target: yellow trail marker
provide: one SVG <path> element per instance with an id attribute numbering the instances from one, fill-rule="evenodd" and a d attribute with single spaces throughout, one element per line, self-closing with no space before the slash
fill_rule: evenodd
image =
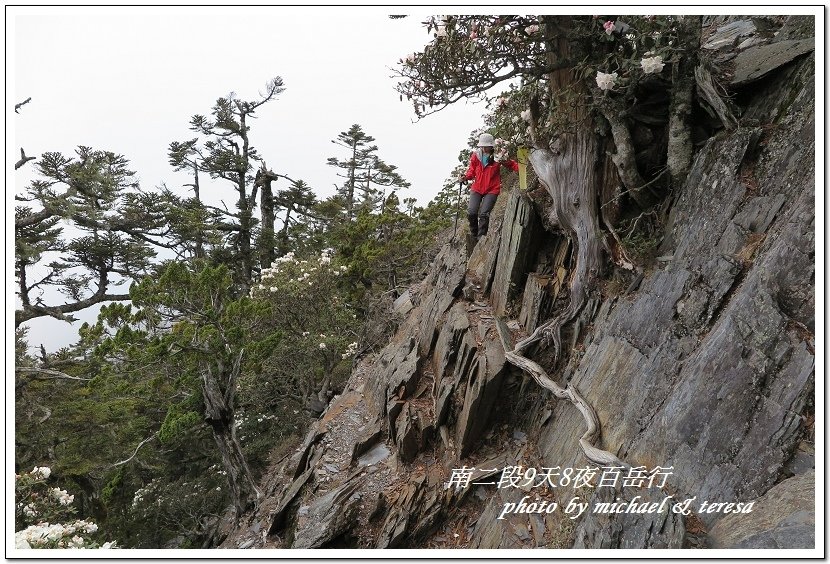
<path id="1" fill-rule="evenodd" d="M 527 166 L 529 151 L 528 147 L 523 146 L 518 148 L 517 152 L 519 167 L 519 185 L 521 190 L 526 191 L 527 189 Z"/>

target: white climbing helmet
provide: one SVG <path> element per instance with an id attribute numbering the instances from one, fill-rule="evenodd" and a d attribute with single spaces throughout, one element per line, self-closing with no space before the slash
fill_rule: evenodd
<path id="1" fill-rule="evenodd" d="M 495 140 L 492 134 L 484 133 L 479 138 L 478 147 L 494 147 L 495 144 Z"/>

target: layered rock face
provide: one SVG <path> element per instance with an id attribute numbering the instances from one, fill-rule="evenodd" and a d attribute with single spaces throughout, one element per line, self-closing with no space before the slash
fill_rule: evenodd
<path id="1" fill-rule="evenodd" d="M 764 47 L 762 61 L 730 69 L 745 82 L 756 80 L 741 120 L 704 142 L 682 189 L 675 197 L 656 266 L 620 296 L 592 298 L 566 336 L 567 360 L 549 374 L 577 389 L 595 411 L 601 426 L 600 446 L 632 467 L 672 468 L 663 488 L 548 487 L 527 479 L 506 481 L 506 468 L 584 468 L 590 466 L 577 445 L 585 424 L 574 405 L 556 400 L 505 360 L 504 345 L 495 328 L 499 317 L 515 335 L 528 333 L 549 315 L 566 280 L 567 241 L 545 231 L 532 200 L 516 188 L 500 197 L 501 219 L 494 214 L 492 229 L 468 258 L 460 241 L 450 241 L 439 253 L 427 278 L 398 302 L 407 317 L 387 347 L 358 365 L 345 391 L 335 399 L 293 454 L 277 463 L 263 486 L 267 500 L 225 541 L 224 548 L 246 548 L 549 548 L 814 547 L 814 476 L 810 443 L 815 369 L 815 245 L 814 58 L 802 49 L 811 36 L 801 20 L 785 22 L 778 35 L 760 33 L 751 19 L 742 24 L 714 21 L 705 48 L 716 54 L 727 46 L 739 54 Z M 694 498 L 691 515 L 665 511 L 650 513 L 593 512 L 596 503 L 659 503 L 669 495 L 674 501 Z M 699 511 L 701 502 L 754 504 L 746 514 Z M 590 508 L 573 520 L 563 509 L 576 496 Z M 555 511 L 515 511 L 523 501 L 558 505 Z M 544 365 L 545 351 L 537 350 L 534 359 Z"/>

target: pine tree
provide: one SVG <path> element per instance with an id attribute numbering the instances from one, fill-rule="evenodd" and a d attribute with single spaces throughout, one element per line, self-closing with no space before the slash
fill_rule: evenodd
<path id="1" fill-rule="evenodd" d="M 386 188 L 390 187 L 403 188 L 410 186 L 396 171 L 397 167 L 387 164 L 377 156 L 378 147 L 370 144 L 376 139 L 366 134 L 358 124 L 354 124 L 348 131 L 340 133 L 332 142 L 348 150 L 350 154 L 347 159 L 340 160 L 336 157 L 330 157 L 326 162 L 331 166 L 337 167 L 344 172 L 338 175 L 345 179 L 336 192 L 343 202 L 346 213 L 346 219 L 349 223 L 355 217 L 357 209 L 373 211 L 385 196 L 378 187 Z"/>
<path id="2" fill-rule="evenodd" d="M 56 152 L 45 153 L 35 165 L 39 175 L 17 199 L 22 203 L 15 208 L 15 275 L 20 306 L 15 315 L 16 326 L 34 318 L 48 316 L 71 322 L 76 319 L 72 314 L 102 302 L 128 299 L 127 293 L 114 293 L 114 288 L 146 272 L 155 253 L 153 246 L 172 247 L 166 239 L 167 223 L 164 204 L 156 194 L 141 192 L 125 156 L 81 146 L 76 150 L 76 157 L 68 157 Z M 47 297 L 49 290 L 63 294 L 63 301 Z"/>
<path id="3" fill-rule="evenodd" d="M 292 250 L 298 253 L 302 252 L 307 244 L 311 229 L 311 222 L 317 218 L 312 210 L 317 201 L 315 195 L 303 180 L 295 180 L 289 188 L 279 191 L 275 198 L 275 204 L 286 212 L 282 219 L 282 227 L 277 238 L 277 251 L 280 257 Z"/>
<path id="4" fill-rule="evenodd" d="M 276 77 L 267 84 L 265 93 L 254 101 L 242 101 L 232 93 L 223 98 L 219 98 L 212 109 L 210 117 L 195 115 L 191 118 L 190 129 L 205 138 L 200 148 L 192 141 L 171 144 L 170 153 L 171 163 L 178 168 L 192 166 L 195 171 L 204 171 L 213 179 L 221 179 L 231 183 L 236 193 L 236 212 L 231 212 L 216 207 L 210 208 L 223 220 L 214 227 L 229 234 L 228 248 L 221 258 L 238 265 L 234 273 L 241 294 L 247 291 L 251 285 L 257 259 L 253 242 L 257 221 L 254 215 L 260 185 L 253 175 L 255 163 L 262 160 L 250 139 L 250 121 L 260 106 L 272 100 L 284 90 L 282 78 Z"/>

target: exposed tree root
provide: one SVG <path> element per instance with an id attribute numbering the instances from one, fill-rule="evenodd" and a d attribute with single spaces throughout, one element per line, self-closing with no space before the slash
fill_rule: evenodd
<path id="1" fill-rule="evenodd" d="M 521 355 L 519 351 L 519 345 L 511 350 L 509 332 L 501 319 L 497 319 L 496 326 L 505 349 L 505 357 L 507 361 L 527 372 L 542 387 L 552 392 L 556 398 L 568 400 L 581 412 L 588 428 L 579 440 L 580 447 L 588 460 L 599 465 L 629 467 L 612 453 L 593 446 L 600 436 L 600 426 L 598 418 L 594 410 L 581 395 L 576 388 L 569 384 L 567 388 L 563 388 L 550 378 L 540 365 Z"/>
<path id="2" fill-rule="evenodd" d="M 530 156 L 530 161 L 539 179 L 551 195 L 553 202 L 550 217 L 552 223 L 559 226 L 574 243 L 576 263 L 570 289 L 569 308 L 536 329 L 533 334 L 513 346 L 508 332 L 502 321 L 497 319 L 497 327 L 504 346 L 506 360 L 530 374 L 539 385 L 551 391 L 555 397 L 568 400 L 581 412 L 588 428 L 579 440 L 582 451 L 591 462 L 602 465 L 627 466 L 614 455 L 595 446 L 600 434 L 599 421 L 594 410 L 574 387 L 569 385 L 564 389 L 554 382 L 539 365 L 521 354 L 528 346 L 541 340 L 554 342 L 556 360 L 562 353 L 561 330 L 564 325 L 577 317 L 587 302 L 588 295 L 601 270 L 603 237 L 599 223 L 599 212 L 595 195 L 598 146 L 596 138 L 588 128 L 580 128 L 574 133 L 563 134 L 557 140 L 554 150 L 537 145 L 533 117 L 531 125 L 535 147 Z M 536 114 L 535 108 L 531 107 L 532 114 Z"/>

